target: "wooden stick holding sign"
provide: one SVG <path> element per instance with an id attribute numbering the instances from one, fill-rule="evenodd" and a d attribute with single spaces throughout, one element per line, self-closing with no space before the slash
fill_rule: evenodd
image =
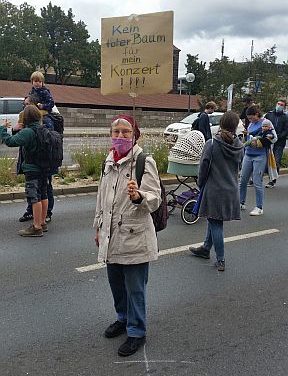
<path id="1" fill-rule="evenodd" d="M 133 14 L 127 17 L 102 18 L 101 23 L 101 94 L 105 95 L 114 94 L 129 94 L 133 99 L 133 130 L 132 141 L 134 147 L 135 137 L 135 101 L 137 96 L 145 94 L 157 94 L 170 92 L 172 88 L 173 76 L 173 11 L 137 15 Z M 132 147 L 131 158 L 131 179 L 132 177 L 133 151 Z"/>

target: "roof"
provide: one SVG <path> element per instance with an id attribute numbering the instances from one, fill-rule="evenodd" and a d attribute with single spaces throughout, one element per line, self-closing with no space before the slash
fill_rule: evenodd
<path id="1" fill-rule="evenodd" d="M 49 88 L 57 105 L 61 106 L 101 108 L 129 108 L 133 107 L 133 99 L 128 95 L 101 95 L 100 88 L 94 88 L 74 86 L 50 84 L 45 85 Z M 135 104 L 136 108 L 151 109 L 157 109 L 169 111 L 187 111 L 189 98 L 188 95 L 170 94 L 159 94 L 157 95 L 140 95 L 135 100 Z M 0 80 L 0 92 L 2 97 L 25 97 L 31 89 L 31 83 L 29 82 Z M 191 95 L 190 101 L 192 110 L 199 110 L 197 96 Z"/>

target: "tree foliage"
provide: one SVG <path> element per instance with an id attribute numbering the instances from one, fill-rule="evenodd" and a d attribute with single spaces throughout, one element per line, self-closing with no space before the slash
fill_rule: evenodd
<path id="1" fill-rule="evenodd" d="M 191 72 L 195 74 L 195 81 L 192 83 L 191 88 L 191 94 L 195 95 L 202 91 L 203 88 L 205 84 L 207 76 L 207 72 L 205 68 L 206 64 L 205 62 L 198 62 L 199 58 L 199 55 L 192 55 L 188 54 L 187 57 L 187 61 L 185 65 L 187 72 L 187 73 Z"/>
<path id="2" fill-rule="evenodd" d="M 13 80 L 28 80 L 33 70 L 42 69 L 46 76 L 48 72 L 55 71 L 55 83 L 66 84 L 72 76 L 76 76 L 80 79 L 82 84 L 86 84 L 90 86 L 100 86 L 100 46 L 98 40 L 89 42 L 89 35 L 85 24 L 81 21 L 75 22 L 72 10 L 68 10 L 67 14 L 58 6 L 54 6 L 50 3 L 41 9 L 41 16 L 36 15 L 35 8 L 25 3 L 17 7 L 5 0 L 0 0 L 0 56 L 1 60 L 0 71 L 0 79 Z"/>
<path id="3" fill-rule="evenodd" d="M 234 86 L 234 100 L 233 109 L 240 110 L 243 106 L 242 99 L 245 94 L 252 94 L 255 102 L 259 103 L 264 111 L 269 110 L 275 103 L 279 97 L 287 97 L 288 93 L 288 86 L 287 82 L 288 74 L 288 61 L 281 64 L 276 64 L 277 57 L 276 54 L 276 47 L 275 45 L 262 53 L 254 55 L 251 61 L 246 60 L 246 62 L 238 63 L 226 56 L 210 62 L 208 69 L 202 63 L 201 70 L 198 61 L 198 55 L 193 56 L 188 54 L 187 59 L 186 69 L 195 74 L 195 82 L 192 86 L 197 90 L 195 94 L 199 94 L 202 100 L 201 107 L 203 107 L 207 101 L 214 100 L 218 105 L 219 109 L 226 109 L 227 89 L 232 83 Z M 197 72 L 199 72 L 199 78 L 197 81 Z"/>

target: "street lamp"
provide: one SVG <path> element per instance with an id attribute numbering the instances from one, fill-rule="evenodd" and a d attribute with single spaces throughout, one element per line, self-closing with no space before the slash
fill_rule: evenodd
<path id="1" fill-rule="evenodd" d="M 190 101 L 191 93 L 191 87 L 192 81 L 193 83 L 195 79 L 195 75 L 192 73 L 187 73 L 186 76 L 186 80 L 188 84 L 189 90 L 189 96 L 188 109 L 188 113 L 190 113 L 191 109 Z"/>

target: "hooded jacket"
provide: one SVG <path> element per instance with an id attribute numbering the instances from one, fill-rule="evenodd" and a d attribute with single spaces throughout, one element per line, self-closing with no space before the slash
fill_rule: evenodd
<path id="1" fill-rule="evenodd" d="M 243 145 L 237 137 L 234 139 L 233 144 L 228 144 L 217 134 L 214 139 L 206 142 L 200 162 L 198 184 L 200 188 L 204 186 L 203 195 L 199 211 L 199 216 L 226 221 L 235 220 L 240 220 L 240 204 L 238 182 L 239 165 L 243 157 Z"/>
<path id="2" fill-rule="evenodd" d="M 94 226 L 99 229 L 99 247 L 98 258 L 99 262 L 105 262 L 123 264 L 138 264 L 158 259 L 158 250 L 156 234 L 152 218 L 150 214 L 158 208 L 161 202 L 161 192 L 159 179 L 155 161 L 148 155 L 145 161 L 145 168 L 139 191 L 143 199 L 140 204 L 130 201 L 127 190 L 127 184 L 130 179 L 131 167 L 131 153 L 121 159 L 115 164 L 112 151 L 106 159 L 104 172 L 100 182 L 97 196 L 96 213 L 94 221 Z M 137 156 L 143 151 L 137 144 L 133 148 L 133 156 L 132 179 L 136 180 L 135 174 L 136 160 Z"/>

